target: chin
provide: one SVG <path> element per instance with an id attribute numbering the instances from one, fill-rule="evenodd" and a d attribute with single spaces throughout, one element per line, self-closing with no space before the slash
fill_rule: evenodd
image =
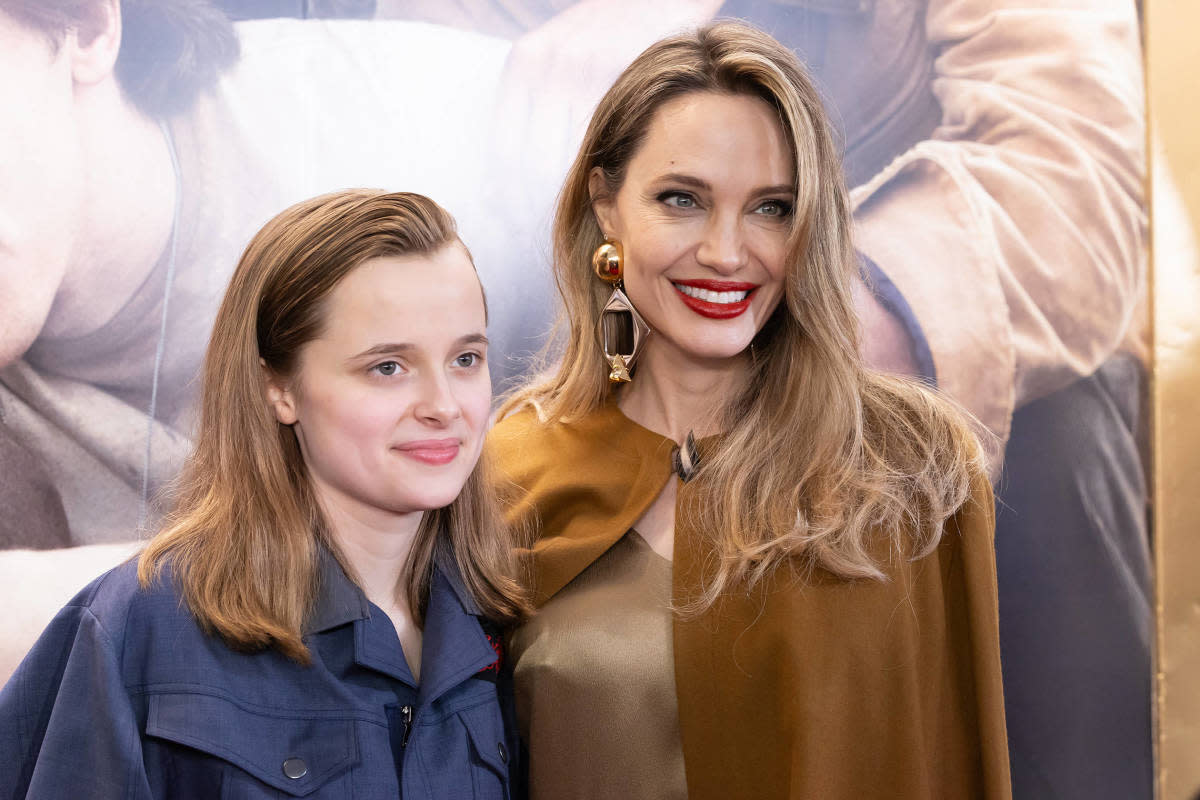
<path id="1" fill-rule="evenodd" d="M 693 342 L 683 349 L 690 358 L 696 361 L 720 362 L 736 357 L 747 351 L 750 345 L 750 339 L 744 341 L 740 339 L 735 341 L 706 342 L 702 343 Z"/>
<path id="2" fill-rule="evenodd" d="M 425 511 L 443 508 L 454 502 L 461 492 L 462 484 L 456 484 L 452 487 L 433 487 L 420 491 L 410 491 L 398 505 L 411 509 Z"/>
<path id="3" fill-rule="evenodd" d="M 736 330 L 727 324 L 723 326 L 710 323 L 703 323 L 699 325 L 692 325 L 672 331 L 660 330 L 659 332 L 672 342 L 681 354 L 696 361 L 719 361 L 732 358 L 748 350 L 757 330 L 752 326 L 738 326 Z"/>

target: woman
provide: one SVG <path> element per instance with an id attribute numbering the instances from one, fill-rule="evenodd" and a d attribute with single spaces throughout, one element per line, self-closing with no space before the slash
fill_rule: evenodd
<path id="1" fill-rule="evenodd" d="M 860 359 L 852 290 L 857 267 L 839 162 L 817 94 L 794 56 L 767 35 L 739 23 L 722 23 L 652 45 L 625 71 L 597 107 L 561 195 L 554 231 L 557 279 L 566 307 L 567 340 L 561 364 L 548 380 L 516 393 L 491 435 L 506 484 L 522 493 L 511 516 L 539 534 L 532 551 L 538 612 L 512 639 L 518 718 L 528 747 L 532 798 L 1004 798 L 1010 795 L 999 663 L 990 489 L 968 420 L 919 384 L 867 370 Z"/>
<path id="2" fill-rule="evenodd" d="M 514 745 L 507 722 L 508 674 L 499 655 L 497 626 L 517 620 L 525 605 L 478 458 L 490 408 L 485 302 L 472 262 L 448 213 L 422 195 L 355 190 L 318 197 L 284 210 L 255 236 L 241 259 L 218 314 L 205 363 L 198 442 L 179 483 L 176 510 L 137 560 L 118 567 L 82 591 L 55 619 L 0 695 L 0 796 L 181 798 L 306 796 L 331 798 L 508 797 Z"/>

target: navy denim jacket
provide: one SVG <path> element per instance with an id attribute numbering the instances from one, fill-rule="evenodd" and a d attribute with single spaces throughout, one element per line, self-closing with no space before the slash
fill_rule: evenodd
<path id="1" fill-rule="evenodd" d="M 413 680 L 391 621 L 326 556 L 322 566 L 321 592 L 305 637 L 314 661 L 305 668 L 272 651 L 241 653 L 201 630 L 167 580 L 147 592 L 138 588 L 135 563 L 124 564 L 93 582 L 57 615 L 0 694 L 0 799 L 61 800 L 65 798 L 356 798 L 511 798 L 518 754 L 507 665 L 500 665 L 498 637 L 486 635 L 478 610 L 454 570 L 442 563 L 435 570 L 424 632 L 420 685 Z"/>

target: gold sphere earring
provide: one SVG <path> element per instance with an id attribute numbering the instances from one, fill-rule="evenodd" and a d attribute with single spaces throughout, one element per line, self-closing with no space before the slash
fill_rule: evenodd
<path id="1" fill-rule="evenodd" d="M 594 252 L 592 258 L 593 269 L 599 278 L 614 285 L 613 292 L 601 311 L 597 333 L 605 360 L 609 381 L 615 383 L 629 382 L 633 365 L 650 330 L 623 290 L 623 252 L 619 242 L 607 238 Z"/>
<path id="2" fill-rule="evenodd" d="M 620 243 L 607 238 L 594 252 L 592 258 L 593 269 L 598 277 L 607 282 L 614 283 L 621 281 L 623 273 L 623 255 Z"/>

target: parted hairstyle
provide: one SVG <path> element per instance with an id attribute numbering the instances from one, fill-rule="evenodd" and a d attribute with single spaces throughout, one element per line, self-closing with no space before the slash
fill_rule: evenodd
<path id="1" fill-rule="evenodd" d="M 247 245 L 217 314 L 203 368 L 200 419 L 193 450 L 174 488 L 175 507 L 140 557 L 138 572 L 143 587 L 157 579 L 166 564 L 188 606 L 203 626 L 237 649 L 275 648 L 304 664 L 309 654 L 300 637 L 317 591 L 319 550 L 325 546 L 354 578 L 335 543 L 314 492 L 293 427 L 278 423 L 266 396 L 266 374 L 285 381 L 296 374 L 304 346 L 321 335 L 327 297 L 344 277 L 368 259 L 433 253 L 446 246 L 461 246 L 452 217 L 432 200 L 417 194 L 350 190 L 325 195 L 291 206 L 266 224 Z M 418 624 L 423 626 L 435 558 L 441 553 L 453 559 L 484 615 L 504 625 L 521 617 L 527 602 L 491 491 L 485 453 L 453 504 L 424 514 L 404 569 L 408 603 Z"/>
<path id="2" fill-rule="evenodd" d="M 819 95 L 795 55 L 766 33 L 740 22 L 720 22 L 652 44 L 624 71 L 597 106 L 559 198 L 553 230 L 554 275 L 565 306 L 555 355 L 562 359 L 549 378 L 512 394 L 501 415 L 532 405 L 544 422 L 566 422 L 597 409 L 612 393 L 596 328 L 610 288 L 593 275 L 590 255 L 604 240 L 589 194 L 589 176 L 596 167 L 603 171 L 605 190 L 615 194 L 656 113 L 671 99 L 699 91 L 762 98 L 776 113 L 794 158 L 796 203 L 790 226 L 784 297 L 753 343 L 749 379 L 720 409 L 723 437 L 699 467 L 701 529 L 720 555 L 692 609 L 707 608 L 723 591 L 752 586 L 783 564 L 818 567 L 843 577 L 884 578 L 883 561 L 901 552 L 913 558 L 930 552 L 940 539 L 943 523 L 969 496 L 971 479 L 982 470 L 983 456 L 969 420 L 949 402 L 918 382 L 873 371 L 862 362 L 852 287 L 860 268 L 851 238 L 851 214 L 838 152 Z"/>

